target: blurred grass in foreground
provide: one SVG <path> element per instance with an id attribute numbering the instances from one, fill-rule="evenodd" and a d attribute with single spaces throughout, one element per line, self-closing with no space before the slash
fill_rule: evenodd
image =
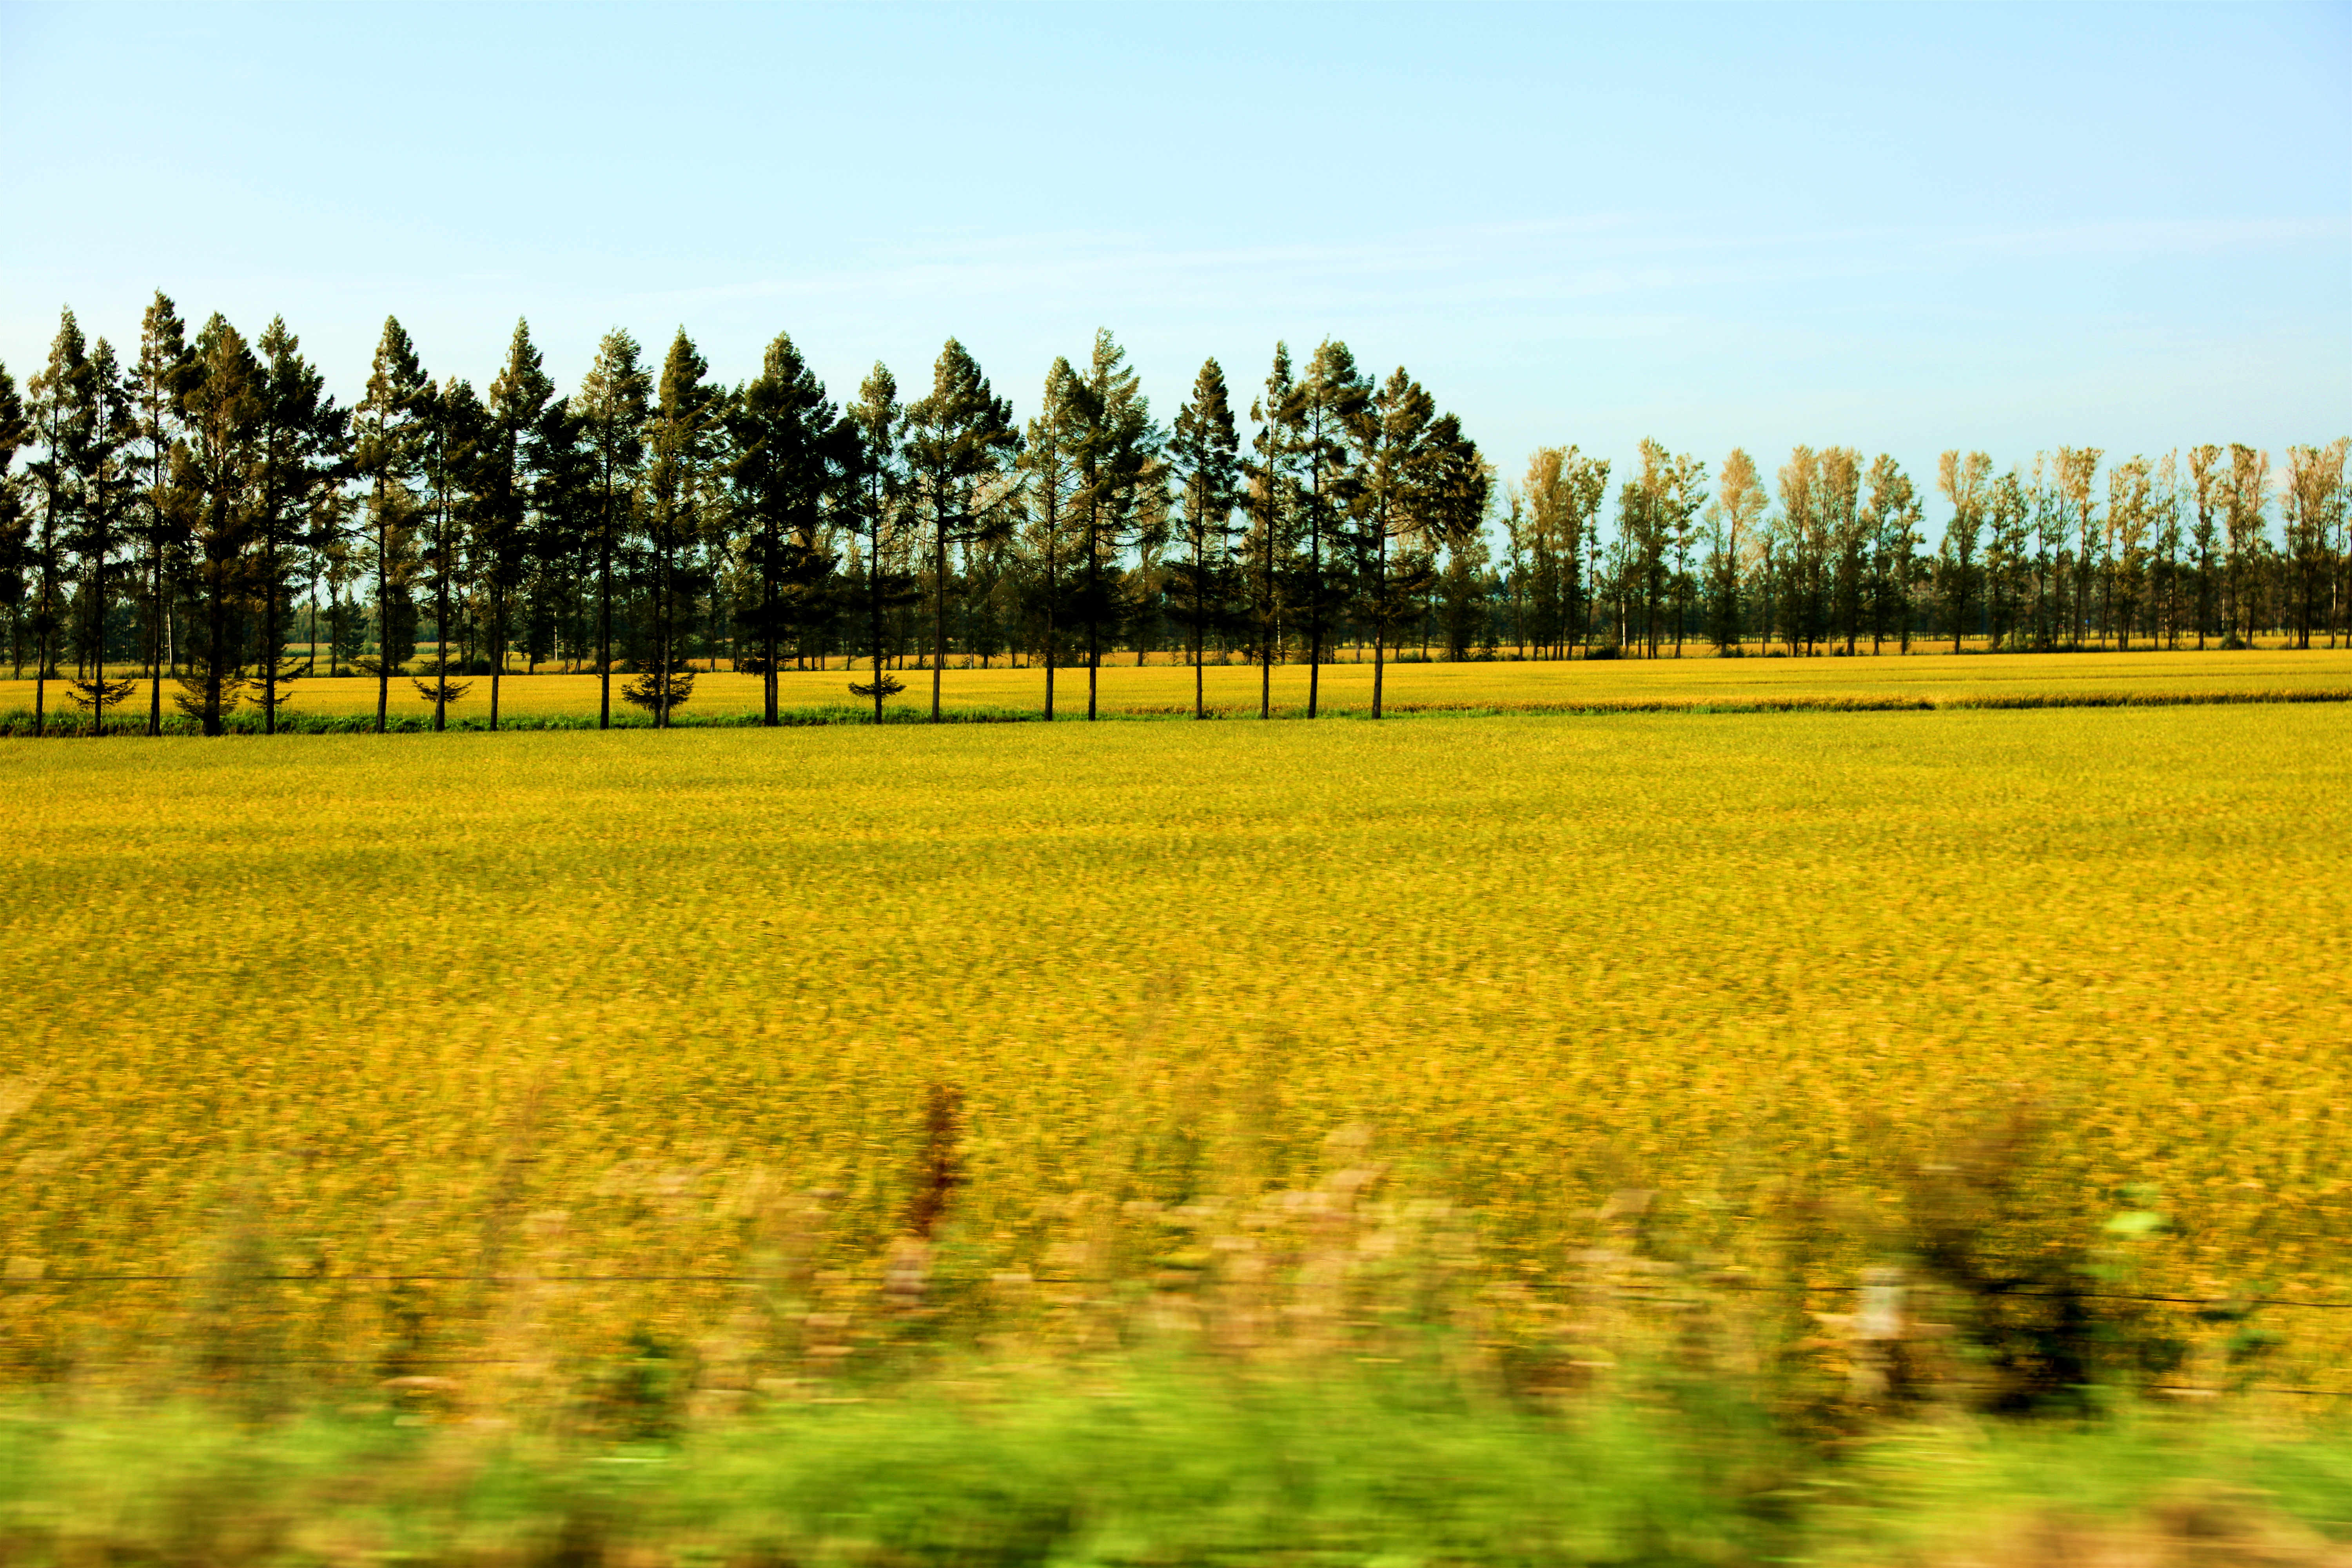
<path id="1" fill-rule="evenodd" d="M 1244 1376 L 1195 1363 L 1104 1363 L 1006 1378 L 979 1367 L 872 1402 L 805 1406 L 656 1440 L 582 1445 L 493 1420 L 405 1427 L 379 1411 L 241 1423 L 202 1405 L 12 1411 L 0 1417 L 0 1560 L 25 1564 L 477 1564 L 667 1568 L 706 1564 L 892 1565 L 1606 1563 L 2038 1564 L 2340 1564 L 2352 1530 L 2352 1437 L 2339 1426 L 2278 1426 L 2121 1406 L 2096 1422 L 2026 1426 L 1948 1419 L 1894 1423 L 1830 1454 L 1797 1447 L 1717 1390 L 1668 1378 L 1630 1384 L 1623 1397 L 1546 1415 L 1474 1397 L 1408 1369 L 1326 1368 L 1315 1375 Z"/>

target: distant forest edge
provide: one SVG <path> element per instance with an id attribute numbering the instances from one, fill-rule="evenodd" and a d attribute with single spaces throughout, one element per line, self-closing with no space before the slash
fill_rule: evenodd
<path id="1" fill-rule="evenodd" d="M 929 720 L 1056 717 L 1056 672 L 1085 670 L 1087 718 L 1102 716 L 1105 659 L 1172 654 L 1192 669 L 1190 711 L 1209 715 L 1205 666 L 1255 666 L 1256 714 L 1328 711 L 1322 672 L 1341 658 L 1370 664 L 1369 700 L 1349 710 L 1978 707 L 2073 701 L 2342 700 L 2336 691 L 1586 700 L 1394 703 L 1383 678 L 1391 658 L 1575 660 L 1681 655 L 1908 653 L 1917 645 L 2014 650 L 2352 646 L 2352 553 L 2344 439 L 2288 448 L 2284 468 L 2242 443 L 2108 463 L 2097 448 L 2061 447 L 1999 474 L 1987 453 L 1943 452 L 1935 483 L 1952 515 L 1931 548 L 1919 487 L 1890 456 L 1798 446 L 1768 488 L 1756 460 L 1736 447 L 1716 467 L 1648 439 L 1611 504 L 1609 462 L 1548 447 L 1498 495 L 1493 464 L 1404 368 L 1377 379 L 1330 340 L 1298 366 L 1283 344 L 1243 418 L 1214 359 L 1163 427 L 1111 333 L 1099 331 L 1082 364 L 1056 359 L 1025 422 L 952 338 L 911 402 L 878 363 L 842 408 L 780 333 L 753 380 L 724 387 L 681 328 L 656 372 L 626 331 L 608 332 L 578 391 L 560 397 L 522 321 L 486 395 L 457 377 L 436 384 L 397 320 L 386 320 L 361 401 L 341 408 L 280 318 L 252 342 L 217 313 L 191 340 L 172 300 L 156 294 L 130 365 L 65 311 L 46 365 L 19 390 L 0 365 L 0 595 L 15 674 L 31 671 L 31 710 L 0 717 L 0 733 L 500 727 L 502 681 L 548 666 L 597 677 L 593 716 L 506 716 L 509 727 L 611 727 L 615 705 L 668 728 L 711 668 L 759 676 L 759 706 L 711 722 L 883 721 L 908 670 L 929 675 Z M 1043 711 L 948 707 L 944 671 L 1004 660 L 1042 668 Z M 374 682 L 372 714 L 290 714 L 290 682 L 354 669 Z M 850 669 L 843 699 L 785 711 L 779 678 L 841 659 Z M 1274 666 L 1304 665 L 1304 706 L 1275 700 Z"/>

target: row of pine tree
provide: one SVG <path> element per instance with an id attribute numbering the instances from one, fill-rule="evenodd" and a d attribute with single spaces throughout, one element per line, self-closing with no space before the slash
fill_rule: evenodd
<path id="1" fill-rule="evenodd" d="M 1542 448 L 1498 504 L 1491 464 L 1405 370 L 1377 381 L 1328 340 L 1299 367 L 1281 345 L 1244 427 L 1215 360 L 1163 427 L 1114 338 L 1100 331 L 1083 363 L 1056 360 L 1025 423 L 952 339 L 911 401 L 879 363 L 841 407 L 782 334 L 753 379 L 725 387 L 682 329 L 657 369 L 626 331 L 607 333 L 578 390 L 560 396 L 523 322 L 487 391 L 430 375 L 397 320 L 386 321 L 361 399 L 340 407 L 281 319 L 251 342 L 217 313 L 194 334 L 159 292 L 129 365 L 65 313 L 46 363 L 20 394 L 0 366 L 0 584 L 16 669 L 32 664 L 37 732 L 58 679 L 93 732 L 143 684 L 148 731 L 162 730 L 167 678 L 176 709 L 214 734 L 245 703 L 274 731 L 294 679 L 352 670 L 374 679 L 378 728 L 412 688 L 440 728 L 484 674 L 492 728 L 508 673 L 550 664 L 600 675 L 600 724 L 618 694 L 665 727 L 713 663 L 765 675 L 764 720 L 778 722 L 778 670 L 840 657 L 864 666 L 850 689 L 879 717 L 909 667 L 928 670 L 935 720 L 947 663 L 1029 658 L 1043 667 L 1049 718 L 1060 668 L 1085 668 L 1092 719 L 1104 658 L 1154 647 L 1260 668 L 1260 712 L 1272 713 L 1272 665 L 1302 658 L 1313 715 L 1325 662 L 1369 650 L 1378 714 L 1387 659 L 1413 645 L 1451 657 L 1656 657 L 1702 638 L 1725 653 L 1906 651 L 1928 636 L 1996 647 L 2241 644 L 2283 629 L 2300 646 L 2346 634 L 2352 584 L 2343 442 L 2294 448 L 2274 485 L 2267 455 L 2242 446 L 2112 464 L 2098 493 L 2101 452 L 2072 447 L 1997 477 L 1987 454 L 1945 452 L 1937 480 L 1950 518 L 1931 552 L 1918 489 L 1891 456 L 1797 447 L 1769 495 L 1754 459 L 1735 449 L 1711 485 L 1706 464 L 1646 440 L 1606 522 L 1610 465 L 1570 448 Z"/>

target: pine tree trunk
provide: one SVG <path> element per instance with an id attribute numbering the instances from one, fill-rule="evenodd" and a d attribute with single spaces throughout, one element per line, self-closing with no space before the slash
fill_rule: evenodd
<path id="1" fill-rule="evenodd" d="M 442 500 L 443 515 L 438 521 L 436 538 L 436 642 L 433 727 L 435 732 L 442 732 L 446 726 L 446 700 L 448 686 L 446 658 L 448 625 L 448 597 L 447 591 L 449 566 L 447 531 L 446 503 L 445 496 Z"/>
<path id="2" fill-rule="evenodd" d="M 378 480 L 378 574 L 377 587 L 379 686 L 375 730 L 380 734 L 386 732 L 390 673 L 390 618 L 387 596 L 388 584 L 387 557 L 389 531 L 383 521 L 382 482 Z"/>
<path id="3" fill-rule="evenodd" d="M 1202 667 L 1202 647 L 1205 624 L 1205 539 L 1196 545 L 1194 564 L 1195 612 L 1193 618 L 1192 660 L 1195 672 L 1195 721 L 1205 718 Z"/>
<path id="4" fill-rule="evenodd" d="M 778 725 L 778 658 L 774 580 L 774 551 L 771 548 L 764 556 L 762 574 L 762 636 L 764 723 L 768 728 Z"/>
<path id="5" fill-rule="evenodd" d="M 609 651 L 611 608 L 611 553 L 609 542 L 609 508 L 607 538 L 599 544 L 599 598 L 597 658 L 600 684 L 599 730 L 609 730 L 611 692 Z"/>
<path id="6" fill-rule="evenodd" d="M 1377 721 L 1382 717 L 1385 635 L 1386 626 L 1385 567 L 1386 524 L 1384 520 L 1377 525 L 1380 531 L 1376 543 L 1372 635 L 1372 683 L 1371 717 Z"/>
<path id="7" fill-rule="evenodd" d="M 505 662 L 505 628 L 506 608 L 502 588 L 494 581 L 490 585 L 491 624 L 488 629 L 488 650 L 491 665 L 488 719 L 488 730 L 494 732 L 499 729 L 500 700 L 500 680 Z"/>
<path id="8" fill-rule="evenodd" d="M 278 596 L 276 520 L 274 504 L 264 518 L 268 531 L 263 549 L 263 620 L 260 655 L 263 680 L 264 735 L 274 735 L 278 638 L 278 618 L 279 606 Z"/>
<path id="9" fill-rule="evenodd" d="M 1270 454 L 1266 466 L 1266 490 L 1268 504 L 1264 521 L 1265 544 L 1263 558 L 1262 591 L 1264 612 L 1260 631 L 1261 697 L 1261 721 L 1271 721 L 1271 674 L 1276 621 L 1275 596 L 1275 556 L 1274 464 Z"/>
<path id="10" fill-rule="evenodd" d="M 878 726 L 883 722 L 883 625 L 880 548 L 878 528 L 870 572 L 871 643 L 874 723 Z"/>
<path id="11" fill-rule="evenodd" d="M 164 614 L 163 560 L 159 527 L 153 555 L 153 595 L 151 612 L 151 695 L 147 734 L 160 737 L 162 667 Z"/>

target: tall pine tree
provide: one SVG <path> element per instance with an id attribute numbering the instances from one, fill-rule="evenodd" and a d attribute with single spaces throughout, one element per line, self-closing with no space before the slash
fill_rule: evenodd
<path id="1" fill-rule="evenodd" d="M 1080 439 L 1081 396 L 1078 375 L 1066 358 L 1057 357 L 1046 374 L 1038 414 L 1028 422 L 1023 453 L 1024 499 L 1029 521 L 1027 544 L 1033 569 L 1035 615 L 1039 625 L 1045 673 L 1044 719 L 1050 723 L 1055 717 L 1055 680 L 1059 657 L 1058 632 L 1067 609 L 1069 559 L 1080 489 L 1079 473 L 1074 454 Z"/>
<path id="2" fill-rule="evenodd" d="M 178 706 L 211 737 L 221 734 L 247 682 L 243 658 L 246 617 L 252 592 L 250 550 L 257 515 L 254 496 L 258 439 L 267 405 L 262 372 L 246 339 L 217 312 L 199 333 L 194 348 L 194 381 L 186 397 L 187 439 L 175 450 L 173 487 L 190 527 L 192 548 L 189 584 L 194 608 Z"/>
<path id="3" fill-rule="evenodd" d="M 108 569 L 118 545 L 123 517 L 129 506 L 133 475 L 126 456 L 137 428 L 130 394 L 111 345 L 103 337 L 96 341 L 80 390 L 87 402 L 76 421 L 83 434 L 75 459 L 79 528 L 73 542 L 88 574 L 79 641 L 88 671 L 68 689 L 74 705 L 90 714 L 90 736 L 103 737 L 106 710 L 127 699 L 136 685 L 131 679 L 110 679 L 105 668 L 108 619 L 112 588 Z"/>
<path id="4" fill-rule="evenodd" d="M 885 668 L 887 616 L 913 601 L 918 594 L 910 573 L 900 563 L 907 553 L 903 415 L 894 376 L 878 361 L 862 384 L 845 420 L 849 430 L 836 514 L 854 538 L 860 574 L 857 595 L 870 662 L 870 680 L 850 683 L 851 694 L 872 700 L 874 723 L 883 723 L 885 700 L 904 690 L 904 685 Z"/>
<path id="5" fill-rule="evenodd" d="M 1118 562 L 1146 504 L 1145 487 L 1158 480 L 1154 463 L 1158 438 L 1138 376 L 1107 328 L 1097 332 L 1087 373 L 1075 386 L 1076 439 L 1073 455 L 1079 483 L 1074 521 L 1079 579 L 1075 608 L 1087 631 L 1089 721 L 1098 717 L 1098 673 L 1106 641 L 1117 635 L 1123 607 Z"/>
<path id="6" fill-rule="evenodd" d="M 1017 452 L 1021 444 L 1009 401 L 994 395 L 976 363 L 959 342 L 950 337 L 935 362 L 933 390 L 907 409 L 907 464 L 914 499 L 922 510 L 933 553 L 933 638 L 930 722 L 941 721 L 941 680 L 947 645 L 947 602 L 950 545 L 993 544 L 1010 526 L 1011 514 L 991 483 Z"/>
<path id="7" fill-rule="evenodd" d="M 147 552 L 147 633 L 150 688 L 147 734 L 161 734 L 162 691 L 171 607 L 167 588 L 168 564 L 180 547 L 175 515 L 168 504 L 172 458 L 192 363 L 184 324 L 172 300 L 159 289 L 142 315 L 140 355 L 129 379 L 141 443 L 142 511 Z"/>
<path id="8" fill-rule="evenodd" d="M 1291 548 L 1295 528 L 1297 486 L 1295 462 L 1298 447 L 1297 388 L 1286 343 L 1278 342 L 1262 399 L 1254 402 L 1249 416 L 1257 427 L 1252 440 L 1253 458 L 1244 465 L 1250 520 L 1250 602 L 1261 679 L 1261 720 L 1271 720 L 1271 669 L 1283 633 L 1283 568 Z"/>
<path id="9" fill-rule="evenodd" d="M 590 469 L 591 505 L 585 545 L 593 561 L 596 587 L 595 658 L 600 680 L 599 728 L 610 728 L 613 577 L 615 560 L 625 543 L 634 511 L 637 480 L 645 459 L 651 380 L 642 363 L 640 346 L 627 331 L 616 328 L 606 334 L 571 410 L 579 420 Z"/>
<path id="10" fill-rule="evenodd" d="M 666 356 L 648 426 L 649 461 L 646 476 L 648 612 L 646 651 L 636 679 L 625 689 L 625 699 L 650 713 L 656 728 L 668 728 L 674 710 L 690 699 L 695 678 L 682 645 L 690 619 L 696 581 L 694 550 L 703 532 L 706 479 L 724 408 L 718 389 L 707 384 L 708 364 L 680 327 Z"/>
<path id="11" fill-rule="evenodd" d="M 468 382 L 453 376 L 429 398 L 418 451 L 424 500 L 422 568 L 434 595 L 436 651 L 428 669 L 429 680 L 411 679 L 413 687 L 433 708 L 432 727 L 436 732 L 446 728 L 447 708 L 467 694 L 471 682 L 456 679 L 449 656 L 453 613 L 467 574 L 467 537 L 476 495 L 475 479 L 486 420 L 483 405 Z"/>
<path id="12" fill-rule="evenodd" d="M 1346 429 L 1353 474 L 1350 542 L 1356 554 L 1362 601 L 1373 644 L 1371 718 L 1382 718 L 1386 642 L 1391 626 L 1409 612 L 1411 599 L 1422 584 L 1411 579 L 1393 581 L 1391 570 L 1391 542 L 1436 539 L 1441 452 L 1433 441 L 1433 401 L 1400 365 L 1377 393 L 1349 409 Z"/>
<path id="13" fill-rule="evenodd" d="M 46 733 L 46 683 L 57 674 L 58 639 L 64 622 L 64 576 L 66 552 L 74 525 L 79 458 L 87 438 L 91 400 L 86 385 L 90 373 L 86 341 L 71 310 L 63 311 L 46 366 L 26 384 L 29 423 L 41 454 L 27 465 L 27 478 L 37 512 L 30 538 L 35 673 L 34 734 Z"/>
<path id="14" fill-rule="evenodd" d="M 415 616 L 411 593 L 417 502 L 413 488 L 435 393 L 407 334 L 395 318 L 386 317 L 363 396 L 355 408 L 353 461 L 355 474 L 365 488 L 376 615 L 377 649 L 373 670 L 377 679 L 376 731 L 383 733 L 387 725 L 390 683 L 415 651 Z"/>
<path id="15" fill-rule="evenodd" d="M 1205 719 L 1203 658 L 1205 637 L 1229 624 L 1232 587 L 1228 551 L 1231 522 L 1237 498 L 1238 436 L 1223 371 L 1213 357 L 1198 372 L 1192 395 L 1172 421 L 1169 448 L 1170 468 L 1178 500 L 1178 540 L 1181 556 L 1171 571 L 1176 617 L 1189 636 L 1195 682 L 1195 719 Z"/>
<path id="16" fill-rule="evenodd" d="M 508 359 L 489 385 L 478 469 L 481 490 L 476 514 L 477 570 L 487 607 L 489 672 L 488 729 L 497 731 L 500 718 L 501 681 L 507 662 L 510 613 L 530 558 L 529 514 L 535 477 L 543 466 L 540 447 L 543 423 L 555 389 L 544 371 L 542 356 L 531 340 L 527 321 L 519 319 L 510 340 Z"/>
<path id="17" fill-rule="evenodd" d="M 1305 555 L 1298 564 L 1298 596 L 1306 614 L 1309 668 L 1307 718 L 1314 719 L 1319 712 L 1319 669 L 1326 649 L 1326 636 L 1344 597 L 1345 580 L 1329 570 L 1328 555 L 1338 547 L 1354 479 L 1350 470 L 1348 432 L 1372 392 L 1345 343 L 1328 338 L 1320 344 L 1295 388 L 1286 421 L 1295 432 Z"/>
<path id="18" fill-rule="evenodd" d="M 743 661 L 762 677 L 764 725 L 779 723 L 779 672 L 784 633 L 799 626 L 831 561 L 819 545 L 825 500 L 838 481 L 843 458 L 843 427 L 823 385 L 785 333 L 779 333 L 765 351 L 761 374 L 741 389 L 730 407 L 730 477 L 748 545 L 745 562 L 751 577 L 750 610 L 741 619 L 760 651 Z"/>
<path id="19" fill-rule="evenodd" d="M 28 521 L 24 508 L 22 489 L 10 470 L 18 453 L 31 441 L 32 433 L 16 384 L 4 364 L 0 364 L 0 607 L 5 607 L 11 618 L 12 647 L 18 645 L 16 617 L 21 614 L 28 542 Z"/>
<path id="20" fill-rule="evenodd" d="M 282 656 L 289 603 L 291 557 L 307 536 L 322 491 L 341 479 L 350 416 L 324 391 L 323 375 L 300 354 L 299 339 L 276 317 L 259 340 L 259 419 L 255 480 L 255 589 L 259 597 L 257 670 L 266 733 L 275 733 L 282 683 L 299 672 L 288 669 Z"/>

